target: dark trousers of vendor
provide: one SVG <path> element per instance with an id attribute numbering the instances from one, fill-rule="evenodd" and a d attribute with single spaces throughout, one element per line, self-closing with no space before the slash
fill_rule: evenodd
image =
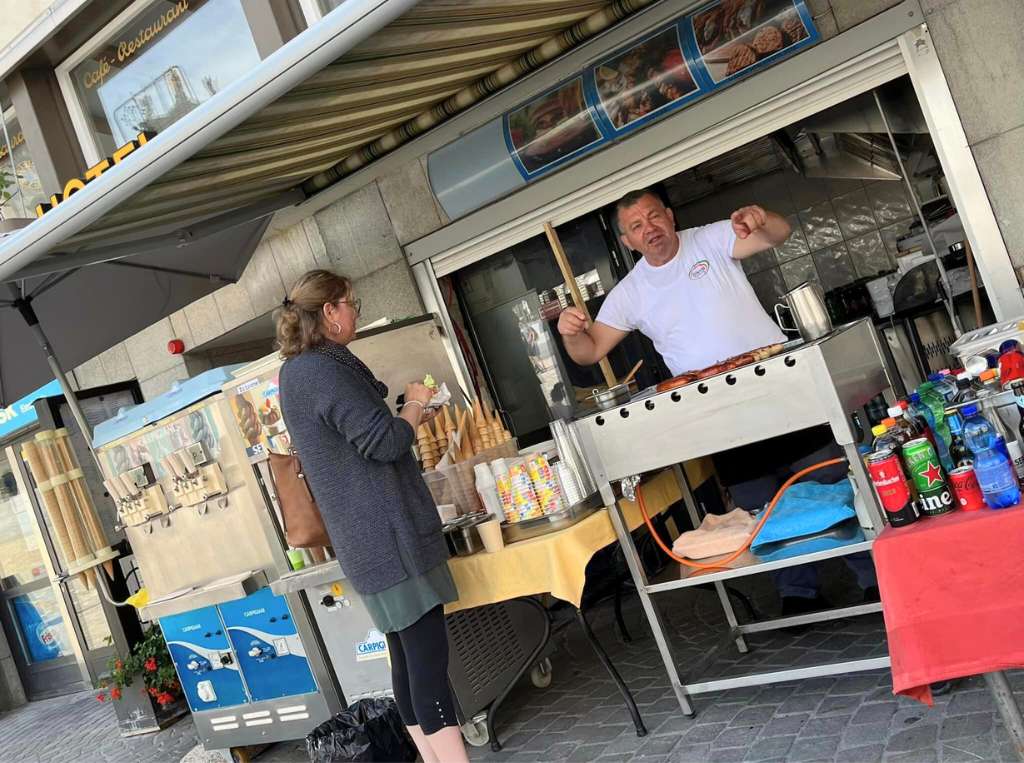
<path id="1" fill-rule="evenodd" d="M 735 505 L 748 510 L 761 509 L 772 499 L 786 479 L 802 469 L 823 461 L 843 456 L 843 452 L 835 443 L 828 427 L 815 427 L 717 454 L 713 458 L 719 480 L 729 492 Z M 797 614 L 828 605 L 820 597 L 818 570 L 814 563 L 780 569 L 772 573 L 783 604 L 783 615 Z M 870 555 L 863 552 L 842 557 L 854 574 L 858 584 L 865 592 L 865 600 L 877 599 L 877 580 Z M 843 463 L 814 471 L 804 479 L 830 484 L 846 478 L 847 465 Z"/>

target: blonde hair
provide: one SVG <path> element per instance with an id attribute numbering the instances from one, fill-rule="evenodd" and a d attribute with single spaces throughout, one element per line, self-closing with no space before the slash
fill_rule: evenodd
<path id="1" fill-rule="evenodd" d="M 277 348 L 283 358 L 292 358 L 324 341 L 322 326 L 322 309 L 325 304 L 334 304 L 352 295 L 352 284 L 350 279 L 327 270 L 319 269 L 306 272 L 293 286 L 275 316 Z"/>

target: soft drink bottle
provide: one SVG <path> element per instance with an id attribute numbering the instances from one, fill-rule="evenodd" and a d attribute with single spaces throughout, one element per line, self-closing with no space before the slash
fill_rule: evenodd
<path id="1" fill-rule="evenodd" d="M 943 467 L 948 472 L 954 468 L 949 453 L 949 446 L 951 437 L 948 425 L 945 420 L 945 400 L 930 382 L 926 382 L 919 387 L 919 407 L 933 433 L 936 450 Z"/>
<path id="2" fill-rule="evenodd" d="M 963 420 L 959 412 L 953 412 L 947 418 L 951 433 L 950 456 L 954 464 L 955 468 L 972 465 L 973 461 L 973 455 L 963 439 Z"/>
<path id="3" fill-rule="evenodd" d="M 901 446 L 906 442 L 914 437 L 908 429 L 902 417 L 898 419 L 890 416 L 889 418 L 883 419 L 882 423 L 887 429 L 887 436 L 893 440 L 897 446 Z"/>
<path id="4" fill-rule="evenodd" d="M 871 430 L 873 436 L 873 440 L 871 450 L 875 452 L 883 450 L 892 450 L 894 447 L 894 440 L 887 426 L 884 423 L 873 426 Z"/>
<path id="5" fill-rule="evenodd" d="M 996 448 L 996 434 L 992 424 L 979 413 L 977 406 L 970 405 L 963 409 L 964 421 L 964 439 L 974 455 L 973 468 L 986 503 L 992 508 L 1003 508 L 1016 505 L 1020 500 L 1020 489 L 1010 460 Z"/>

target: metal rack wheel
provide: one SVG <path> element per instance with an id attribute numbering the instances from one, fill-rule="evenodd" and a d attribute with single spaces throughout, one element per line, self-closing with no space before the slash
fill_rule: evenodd
<path id="1" fill-rule="evenodd" d="M 551 685 L 553 677 L 553 672 L 552 664 L 549 658 L 545 658 L 531 668 L 530 677 L 531 682 L 536 688 L 545 689 Z"/>
<path id="2" fill-rule="evenodd" d="M 233 747 L 229 750 L 233 763 L 250 763 L 252 760 L 252 756 L 249 747 L 243 747 Z"/>
<path id="3" fill-rule="evenodd" d="M 474 747 L 485 747 L 490 740 L 490 735 L 485 717 L 479 717 L 465 723 L 461 727 L 461 732 L 468 744 Z"/>

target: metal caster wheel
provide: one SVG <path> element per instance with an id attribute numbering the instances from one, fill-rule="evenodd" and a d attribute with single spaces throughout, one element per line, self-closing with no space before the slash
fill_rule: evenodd
<path id="1" fill-rule="evenodd" d="M 490 739 L 485 719 L 474 719 L 474 720 L 463 724 L 461 727 L 461 732 L 468 744 L 474 747 L 484 747 L 489 743 Z"/>
<path id="2" fill-rule="evenodd" d="M 247 747 L 230 747 L 230 753 L 233 763 L 250 763 L 252 759 L 249 748 Z"/>
<path id="3" fill-rule="evenodd" d="M 531 683 L 537 688 L 544 689 L 551 685 L 553 677 L 553 670 L 551 662 L 549 658 L 545 658 L 539 662 L 531 669 L 530 676 Z"/>

